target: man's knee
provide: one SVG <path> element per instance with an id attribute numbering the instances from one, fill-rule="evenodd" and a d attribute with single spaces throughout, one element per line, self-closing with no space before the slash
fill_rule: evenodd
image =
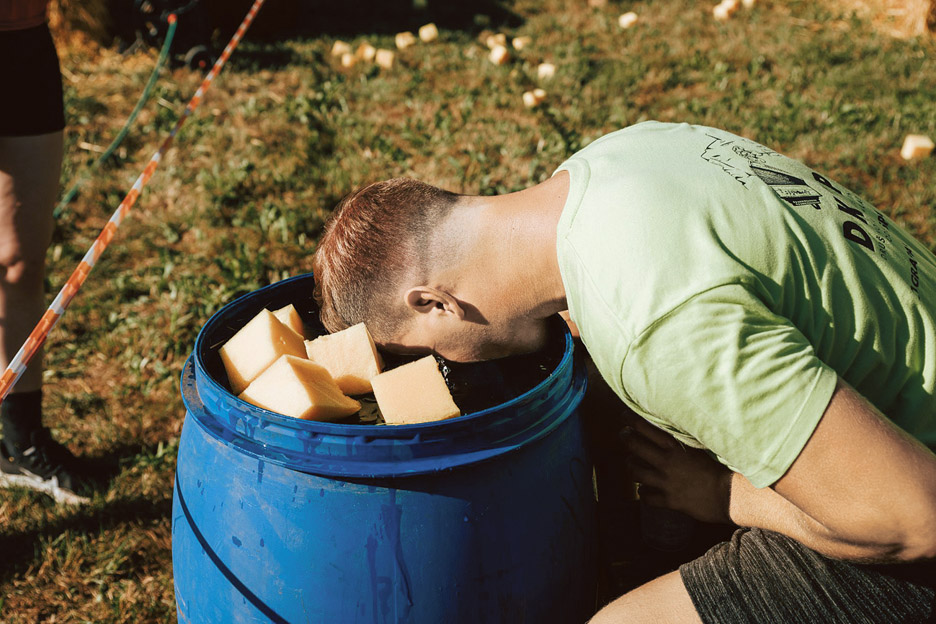
<path id="1" fill-rule="evenodd" d="M 40 255 L 37 250 L 27 251 L 18 240 L 5 240 L 0 242 L 0 280 L 4 287 L 14 289 L 32 290 L 41 285 L 44 278 L 45 247 Z"/>
<path id="2" fill-rule="evenodd" d="M 679 572 L 675 571 L 656 579 L 622 596 L 605 607 L 590 620 L 589 624 L 657 624 L 664 622 L 675 624 L 701 624 L 701 620 L 686 589 Z"/>

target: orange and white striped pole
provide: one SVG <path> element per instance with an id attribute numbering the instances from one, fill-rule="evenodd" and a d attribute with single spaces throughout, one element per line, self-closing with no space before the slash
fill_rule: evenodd
<path id="1" fill-rule="evenodd" d="M 210 85 L 242 38 L 265 0 L 255 0 L 239 27 L 189 102 L 173 129 L 153 156 L 70 277 L 0 377 L 0 403 L 4 400 L 25 371 L 28 364 L 41 347 L 81 287 L 100 256 L 110 243 L 121 223 L 137 200 L 143 188 L 147 184 L 179 130 L 193 111 L 197 108 Z M 171 14 L 168 19 L 173 23 L 177 17 Z"/>

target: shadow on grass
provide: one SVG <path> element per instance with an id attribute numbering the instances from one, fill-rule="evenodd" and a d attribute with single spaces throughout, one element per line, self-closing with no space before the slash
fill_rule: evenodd
<path id="1" fill-rule="evenodd" d="M 60 516 L 25 531 L 0 534 L 0 551 L 3 555 L 0 565 L 0 582 L 5 582 L 15 576 L 24 572 L 31 564 L 38 563 L 37 559 L 42 558 L 41 545 L 67 531 L 98 535 L 105 530 L 129 523 L 143 523 L 170 518 L 172 502 L 171 498 L 158 500 L 142 497 L 133 497 L 77 508 L 71 513 L 65 512 Z"/>
<path id="2" fill-rule="evenodd" d="M 106 449 L 103 453 L 83 455 L 76 458 L 78 471 L 89 479 L 88 485 L 93 492 L 104 493 L 109 489 L 111 483 L 126 466 L 128 462 L 133 461 L 137 463 L 150 461 L 157 462 L 162 462 L 161 456 L 167 451 L 160 452 L 158 445 L 127 444 L 119 444 Z"/>
<path id="3" fill-rule="evenodd" d="M 0 530 L 0 583 L 26 570 L 40 555 L 40 545 L 67 531 L 96 535 L 105 530 L 127 524 L 168 519 L 171 513 L 172 497 L 158 498 L 133 495 L 106 502 L 102 497 L 110 490 L 114 480 L 131 460 L 137 465 L 147 462 L 164 462 L 165 453 L 175 456 L 175 449 L 164 450 L 161 456 L 158 445 L 121 444 L 110 447 L 101 453 L 77 457 L 78 467 L 89 481 L 87 490 L 82 493 L 93 497 L 90 505 L 80 507 L 58 506 L 54 518 L 37 522 L 27 530 L 12 532 Z M 21 489 L 15 496 L 35 497 L 37 505 L 51 504 L 44 495 Z"/>
<path id="4" fill-rule="evenodd" d="M 501 0 L 477 0 L 473 2 L 454 2 L 450 0 L 344 0 L 277 0 L 266 2 L 258 14 L 248 34 L 249 40 L 274 40 L 292 37 L 314 37 L 322 35 L 351 36 L 362 34 L 392 34 L 406 30 L 414 31 L 424 24 L 433 21 L 441 30 L 464 30 L 475 32 L 487 27 L 518 27 L 523 20 L 507 7 L 508 3 Z M 202 0 L 207 15 L 225 40 L 233 33 L 252 4 L 254 0 Z"/>
<path id="5" fill-rule="evenodd" d="M 282 69 L 302 61 L 294 52 L 276 43 L 289 39 L 328 36 L 352 38 L 358 35 L 390 35 L 407 30 L 415 32 L 422 25 L 433 22 L 442 30 L 455 30 L 476 33 L 485 28 L 515 28 L 523 23 L 522 18 L 505 6 L 504 0 L 478 0 L 474 2 L 454 2 L 450 0 L 315 0 L 270 0 L 264 4 L 244 38 L 245 44 L 232 59 L 232 66 L 241 69 Z M 254 0 L 201 0 L 188 3 L 186 10 L 179 15 L 178 27 L 172 48 L 174 61 L 195 67 L 190 61 L 191 51 L 202 48 L 210 52 L 212 61 L 230 38 L 252 5 Z M 145 19 L 127 5 L 110 1 L 113 6 L 112 29 L 117 41 L 131 42 L 139 38 L 139 44 L 158 48 L 166 34 L 167 10 Z"/>

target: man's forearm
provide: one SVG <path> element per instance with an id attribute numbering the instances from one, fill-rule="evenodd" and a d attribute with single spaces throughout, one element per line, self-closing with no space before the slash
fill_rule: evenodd
<path id="1" fill-rule="evenodd" d="M 876 536 L 874 540 L 865 541 L 843 536 L 814 519 L 769 487 L 760 489 L 754 487 L 743 475 L 732 473 L 731 490 L 729 505 L 729 515 L 732 521 L 740 526 L 762 528 L 783 534 L 828 557 L 858 562 L 894 563 L 907 560 L 901 556 L 902 549 L 898 539 L 889 541 L 887 535 Z"/>

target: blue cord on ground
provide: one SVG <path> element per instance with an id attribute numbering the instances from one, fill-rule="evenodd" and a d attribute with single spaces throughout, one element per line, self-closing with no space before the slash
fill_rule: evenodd
<path id="1" fill-rule="evenodd" d="M 136 105 L 121 130 L 102 154 L 78 179 L 69 189 L 56 206 L 53 212 L 53 218 L 58 219 L 66 207 L 95 170 L 112 155 L 128 133 L 132 125 L 148 99 L 157 80 L 160 71 L 167 61 L 177 25 L 177 21 L 173 14 L 168 21 L 168 30 L 155 66 L 143 91 Z"/>

